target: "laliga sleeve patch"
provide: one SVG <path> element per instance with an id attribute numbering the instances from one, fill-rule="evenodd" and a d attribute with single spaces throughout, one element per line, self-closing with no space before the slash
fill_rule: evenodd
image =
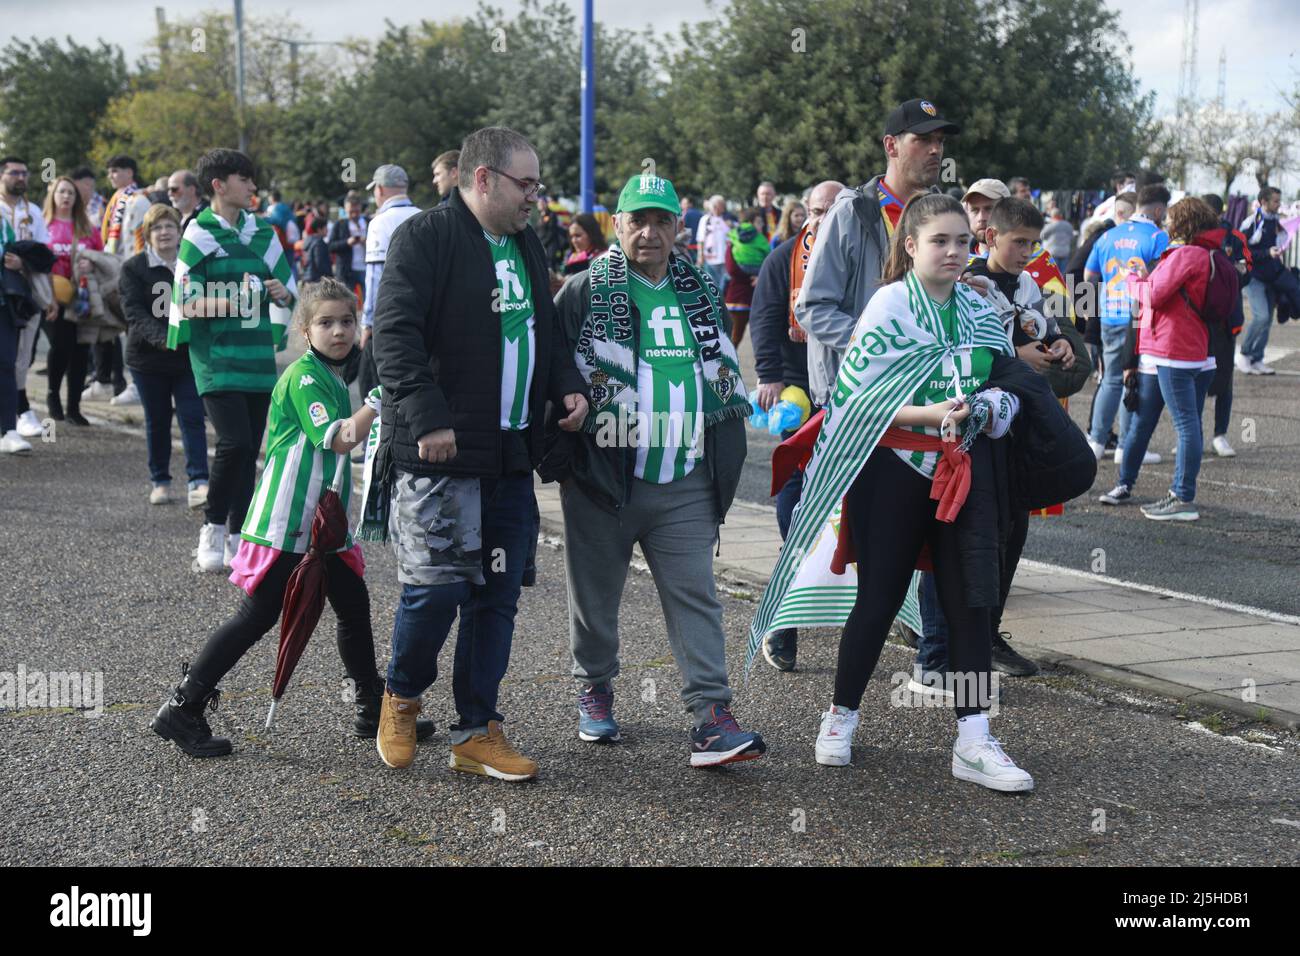
<path id="1" fill-rule="evenodd" d="M 317 426 L 324 426 L 329 420 L 329 414 L 322 402 L 313 402 L 308 409 L 308 415 L 313 424 Z"/>

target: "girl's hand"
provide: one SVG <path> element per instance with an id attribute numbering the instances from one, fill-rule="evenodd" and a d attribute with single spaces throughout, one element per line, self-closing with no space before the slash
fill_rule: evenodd
<path id="1" fill-rule="evenodd" d="M 958 440 L 960 433 L 958 426 L 970 415 L 970 405 L 963 400 L 948 400 L 930 407 L 934 410 L 934 426 L 940 430 L 942 440 L 946 442 L 954 442 Z"/>

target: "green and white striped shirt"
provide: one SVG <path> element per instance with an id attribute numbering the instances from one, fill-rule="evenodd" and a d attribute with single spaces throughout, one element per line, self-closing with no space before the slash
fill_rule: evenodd
<path id="1" fill-rule="evenodd" d="M 534 308 L 529 275 L 516 237 L 511 235 L 496 237 L 484 230 L 492 256 L 498 284 L 498 310 L 501 320 L 502 338 L 501 397 L 501 428 L 507 430 L 521 430 L 529 426 L 530 419 L 529 396 L 536 361 Z"/>
<path id="2" fill-rule="evenodd" d="M 349 394 L 341 378 L 328 366 L 309 351 L 287 368 L 273 389 L 269 414 L 269 435 L 265 465 L 242 531 L 242 537 L 252 542 L 286 552 L 305 553 L 310 545 L 311 524 L 322 492 L 332 487 L 338 492 L 345 512 L 349 505 L 352 486 L 349 456 L 335 453 L 329 447 L 343 422 L 351 414 Z M 351 531 L 340 551 L 352 546 Z"/>

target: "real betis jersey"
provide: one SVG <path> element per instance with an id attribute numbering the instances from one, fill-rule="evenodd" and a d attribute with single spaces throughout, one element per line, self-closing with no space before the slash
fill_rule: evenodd
<path id="1" fill-rule="evenodd" d="M 666 484 L 689 475 L 703 452 L 703 381 L 692 334 L 667 275 L 656 286 L 629 268 L 629 291 L 640 316 L 638 359 L 638 442 L 634 476 L 650 482 Z"/>
<path id="2" fill-rule="evenodd" d="M 986 382 L 991 372 L 993 350 L 985 346 L 967 350 L 960 350 L 953 356 L 946 356 L 914 394 L 909 404 L 919 406 L 938 404 L 961 395 L 966 397 Z M 941 453 L 895 449 L 896 454 L 927 479 L 933 477 Z M 943 306 L 930 302 L 935 309 L 950 342 L 956 339 L 956 299 L 955 292 Z M 908 426 L 911 431 L 936 437 L 940 436 L 939 429 L 923 426 Z"/>
<path id="3" fill-rule="evenodd" d="M 269 434 L 265 465 L 242 529 L 243 539 L 286 552 L 303 553 L 308 550 L 312 523 L 322 492 L 332 487 L 339 494 L 345 513 L 349 506 L 352 483 L 349 457 L 328 449 L 344 419 L 352 415 L 347 387 L 329 366 L 308 351 L 285 370 L 273 389 L 269 414 Z M 350 531 L 340 551 L 352 546 Z"/>
<path id="4" fill-rule="evenodd" d="M 535 367 L 535 325 L 533 301 L 528 272 L 516 237 L 508 235 L 497 238 L 484 231 L 492 255 L 498 286 L 498 304 L 503 338 L 501 380 L 501 429 L 523 430 L 530 422 L 529 394 Z"/>

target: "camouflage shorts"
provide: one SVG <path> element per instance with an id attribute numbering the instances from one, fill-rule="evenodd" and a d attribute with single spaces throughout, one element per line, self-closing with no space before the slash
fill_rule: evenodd
<path id="1" fill-rule="evenodd" d="M 399 565 L 399 582 L 420 586 L 466 582 L 483 586 L 480 483 L 478 479 L 415 475 L 398 469 L 394 483 L 390 522 L 390 536 Z"/>

